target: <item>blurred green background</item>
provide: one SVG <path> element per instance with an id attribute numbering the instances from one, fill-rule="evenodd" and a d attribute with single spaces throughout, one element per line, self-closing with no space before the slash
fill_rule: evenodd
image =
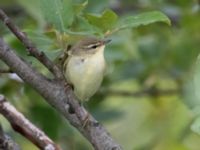
<path id="1" fill-rule="evenodd" d="M 198 117 L 200 113 L 200 102 L 198 94 L 199 85 L 198 74 L 199 76 L 197 58 L 200 51 L 200 2 L 197 0 L 109 0 L 89 0 L 85 12 L 99 13 L 108 8 L 112 9 L 118 16 L 134 15 L 146 11 L 158 10 L 166 14 L 171 19 L 171 26 L 161 23 L 156 23 L 132 29 L 128 29 L 120 31 L 110 37 L 113 41 L 107 47 L 105 52 L 108 68 L 102 85 L 98 92 L 86 105 L 87 109 L 94 115 L 96 119 L 103 123 L 111 134 L 113 138 L 119 142 L 125 150 L 200 150 L 200 120 Z M 11 102 L 21 112 L 55 141 L 62 146 L 64 150 L 88 150 L 92 148 L 88 142 L 61 116 L 52 108 L 30 87 L 26 84 L 22 82 L 13 74 L 0 74 L 0 93 L 4 94 Z M 54 40 L 45 37 L 45 35 L 38 32 L 44 29 L 44 20 L 41 16 L 38 10 L 38 0 L 0 0 L 0 6 L 13 20 L 20 28 L 28 34 L 41 50 L 44 50 L 51 59 L 54 59 L 59 50 Z M 50 76 L 45 68 L 34 59 L 26 55 L 24 48 L 16 38 L 0 22 L 0 34 L 17 53 L 33 64 L 33 66 L 45 74 Z M 31 150 L 36 150 L 37 148 L 22 136 L 14 132 L 7 121 L 0 115 L 0 121 L 5 131 L 8 133 L 21 145 L 22 149 Z M 0 61 L 0 68 L 6 68 L 6 65 Z M 84 2 L 80 0 L 77 0 L 73 3 Z"/>

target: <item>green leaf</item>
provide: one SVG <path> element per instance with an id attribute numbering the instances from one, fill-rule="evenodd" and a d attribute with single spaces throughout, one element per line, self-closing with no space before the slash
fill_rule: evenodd
<path id="1" fill-rule="evenodd" d="M 73 20 L 74 13 L 73 10 L 72 1 L 70 0 L 41 0 L 41 9 L 45 18 L 46 18 L 47 22 L 53 25 L 58 31 L 62 32 L 72 24 Z"/>
<path id="2" fill-rule="evenodd" d="M 192 131 L 198 134 L 200 134 L 200 117 L 197 117 L 193 123 L 192 122 L 191 129 Z"/>
<path id="3" fill-rule="evenodd" d="M 81 13 L 86 7 L 88 4 L 88 0 L 86 0 L 86 1 L 80 4 L 76 4 L 73 6 L 75 14 L 77 15 Z"/>
<path id="4" fill-rule="evenodd" d="M 121 19 L 116 27 L 115 31 L 117 31 L 127 28 L 135 28 L 142 25 L 146 25 L 157 22 L 163 22 L 168 24 L 169 25 L 170 25 L 170 21 L 168 17 L 164 14 L 162 12 L 156 11 L 151 11 L 153 12 L 148 12 L 142 13 L 138 15 L 134 16 L 129 16 Z"/>
<path id="5" fill-rule="evenodd" d="M 187 91 L 189 99 L 188 101 L 191 103 L 192 103 L 193 108 L 195 106 L 197 106 L 195 107 L 200 106 L 200 92 L 199 94 L 200 86 L 200 55 L 199 55 L 196 61 L 196 63 L 197 64 L 193 65 L 194 69 L 192 78 L 194 78 L 187 81 L 189 81 L 188 85 L 189 84 L 187 87 L 189 87 L 189 89 Z M 192 80 L 192 82 L 190 81 Z M 200 117 L 200 114 L 199 115 Z"/>
<path id="6" fill-rule="evenodd" d="M 105 32 L 111 30 L 117 22 L 118 17 L 116 13 L 111 10 L 105 10 L 101 15 L 91 14 L 87 14 L 86 17 L 90 24 L 97 27 L 103 32 Z"/>
<path id="7" fill-rule="evenodd" d="M 29 0 L 17 0 L 17 1 L 29 14 L 31 16 L 35 19 L 40 27 L 43 27 L 45 23 L 41 13 L 40 4 L 40 0 L 33 0 L 35 1 Z"/>
<path id="8" fill-rule="evenodd" d="M 37 45 L 38 49 L 42 51 L 49 50 L 52 45 L 53 41 L 54 40 L 52 40 L 45 35 L 44 33 L 39 31 L 25 30 L 25 31 L 30 39 L 32 40 L 35 45 Z"/>
<path id="9" fill-rule="evenodd" d="M 78 17 L 77 15 L 76 20 L 72 26 L 73 27 L 69 30 L 66 30 L 67 35 L 68 34 L 75 35 L 92 35 L 97 34 L 102 32 L 99 30 L 100 29 L 92 25 L 88 22 L 88 20 L 83 17 L 79 16 Z"/>

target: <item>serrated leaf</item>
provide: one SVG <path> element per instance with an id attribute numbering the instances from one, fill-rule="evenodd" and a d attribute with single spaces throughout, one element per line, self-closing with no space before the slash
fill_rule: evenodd
<path id="1" fill-rule="evenodd" d="M 96 27 L 90 24 L 84 17 L 78 16 L 77 15 L 75 23 L 73 24 L 71 29 L 70 30 L 66 30 L 66 33 L 73 35 L 92 35 L 97 34 L 102 32 Z"/>
<path id="2" fill-rule="evenodd" d="M 97 27 L 103 32 L 105 32 L 111 30 L 116 23 L 118 18 L 117 14 L 111 10 L 105 10 L 101 15 L 89 14 L 86 15 L 86 17 L 90 24 Z"/>
<path id="3" fill-rule="evenodd" d="M 73 20 L 73 15 L 74 17 L 72 2 L 71 0 L 41 0 L 41 9 L 45 18 L 46 18 L 47 22 L 53 25 L 58 31 L 62 32 L 66 29 L 72 24 Z"/>
<path id="4" fill-rule="evenodd" d="M 146 25 L 157 22 L 163 22 L 168 24 L 169 25 L 170 25 L 170 21 L 168 17 L 164 14 L 162 12 L 156 11 L 151 11 L 153 12 L 148 12 L 142 13 L 138 15 L 134 16 L 129 16 L 121 19 L 116 27 L 115 31 L 116 30 L 117 31 L 127 28 L 135 28 L 142 25 Z"/>
<path id="5" fill-rule="evenodd" d="M 26 30 L 26 32 L 28 36 L 33 42 L 37 47 L 39 50 L 45 52 L 46 55 L 52 60 L 54 60 L 56 56 L 60 53 L 60 49 L 57 47 L 56 43 L 53 39 L 55 38 L 53 34 L 54 34 L 56 33 L 52 33 L 53 31 L 51 33 L 47 32 L 46 33 L 40 32 L 39 31 L 35 32 L 30 30 Z M 52 35 L 49 35 L 50 34 Z"/>

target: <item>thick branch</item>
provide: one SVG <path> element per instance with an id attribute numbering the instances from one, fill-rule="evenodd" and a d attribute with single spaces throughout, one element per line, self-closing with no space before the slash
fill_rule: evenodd
<path id="1" fill-rule="evenodd" d="M 34 125 L 18 111 L 15 108 L 15 107 L 10 104 L 3 95 L 0 95 L 0 112 L 10 123 L 14 130 L 18 132 L 28 139 L 38 147 L 41 149 L 48 149 L 61 150 L 47 135 Z"/>
<path id="2" fill-rule="evenodd" d="M 20 150 L 20 149 L 19 145 L 12 140 L 9 136 L 5 134 L 1 126 L 1 123 L 0 126 L 0 149 L 3 150 Z"/>
<path id="3" fill-rule="evenodd" d="M 76 99 L 73 92 L 71 88 L 66 88 L 66 84 L 61 70 L 50 61 L 44 54 L 39 52 L 32 44 L 28 39 L 25 34 L 18 29 L 11 21 L 4 12 L 0 10 L 0 18 L 7 26 L 21 41 L 25 45 L 29 52 L 48 68 L 50 70 L 54 73 L 56 77 L 61 80 L 52 81 L 48 80 L 43 76 L 36 71 L 28 64 L 21 60 L 4 42 L 0 37 L 0 58 L 16 73 L 27 83 L 31 85 L 39 94 L 45 98 L 47 102 L 55 108 L 65 116 L 73 126 L 77 128 L 90 142 L 96 150 L 121 150 L 120 145 L 115 142 L 111 137 L 104 127 L 100 124 L 90 115 L 89 115 L 88 119 L 88 123 L 83 128 L 83 122 L 87 116 L 88 112 L 82 107 L 80 105 Z"/>
<path id="4" fill-rule="evenodd" d="M 56 65 L 50 60 L 48 58 L 44 53 L 39 51 L 28 38 L 24 32 L 20 31 L 20 30 L 16 25 L 12 23 L 11 19 L 0 9 L 0 18 L 4 24 L 8 27 L 13 34 L 23 43 L 27 50 L 29 54 L 30 55 L 36 58 L 44 65 L 48 68 L 50 72 L 51 72 L 58 78 L 63 78 L 63 74 L 62 73 Z"/>
<path id="5" fill-rule="evenodd" d="M 35 90 L 45 98 L 47 102 L 55 108 L 65 116 L 73 126 L 77 128 L 90 142 L 96 150 L 120 150 L 122 149 L 119 144 L 115 142 L 105 128 L 100 124 L 89 114 L 88 123 L 83 129 L 83 121 L 88 113 L 84 108 L 80 106 L 74 95 L 72 90 L 70 88 L 66 89 L 65 82 L 60 80 L 56 81 L 50 81 L 45 78 L 33 69 L 28 64 L 23 61 L 6 45 L 2 39 L 0 39 L 0 58 L 16 73 L 27 83 L 31 85 Z M 70 106 L 75 111 L 69 111 Z"/>
<path id="6" fill-rule="evenodd" d="M 59 96 L 59 92 L 57 92 L 61 88 L 63 91 L 64 87 L 60 87 L 58 88 L 59 84 L 61 86 L 60 83 L 54 82 L 51 81 L 47 79 L 42 75 L 40 74 L 35 70 L 27 63 L 25 62 L 16 55 L 4 42 L 0 37 L 0 59 L 6 63 L 13 71 L 13 72 L 17 73 L 17 75 L 27 83 L 29 84 L 50 103 L 53 107 L 58 108 L 58 110 L 65 114 L 65 115 L 69 117 L 71 116 L 73 117 L 69 119 L 71 119 L 75 122 L 72 123 L 76 124 L 76 122 L 79 122 L 78 119 L 68 113 L 67 108 L 69 108 L 68 104 L 66 103 L 66 99 L 61 101 L 62 100 L 56 100 Z"/>

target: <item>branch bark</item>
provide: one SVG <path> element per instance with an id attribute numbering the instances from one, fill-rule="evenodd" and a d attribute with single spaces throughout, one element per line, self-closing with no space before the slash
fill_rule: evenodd
<path id="1" fill-rule="evenodd" d="M 22 135 L 28 139 L 33 143 L 39 148 L 43 150 L 47 149 L 60 150 L 62 149 L 54 143 L 47 135 L 34 125 L 26 118 L 23 115 L 23 114 L 16 110 L 16 108 L 8 102 L 4 96 L 0 94 L 0 112 L 10 123 L 13 129 L 18 132 Z"/>
<path id="2" fill-rule="evenodd" d="M 44 97 L 46 101 L 58 111 L 75 127 L 86 137 L 96 150 L 122 150 L 121 146 L 114 140 L 103 126 L 90 115 L 88 116 L 89 113 L 79 104 L 71 88 L 66 88 L 66 83 L 64 79 L 54 80 L 50 80 L 45 77 L 32 68 L 29 64 L 25 62 L 16 55 L 7 45 L 0 37 L 0 57 L 11 69 L 14 72 L 20 76 L 24 81 L 32 86 L 40 95 Z M 43 57 L 39 58 L 35 57 L 41 62 L 45 65 L 45 60 L 39 60 L 45 58 Z M 87 116 L 88 118 L 88 122 L 83 128 L 84 121 Z M 12 27 L 12 24 L 9 20 L 9 24 L 3 19 L 6 24 Z M 22 41 L 27 47 L 27 43 Z M 53 68 L 51 65 L 48 67 Z M 25 36 L 22 37 L 26 39 L 27 40 Z"/>
<path id="3" fill-rule="evenodd" d="M 5 14 L 3 10 L 0 9 L 0 18 L 2 21 L 8 28 L 22 43 L 26 48 L 29 55 L 33 56 L 39 60 L 43 65 L 58 78 L 63 78 L 62 72 L 59 69 L 51 60 L 49 60 L 47 56 L 42 52 L 37 49 L 34 45 L 28 38 L 24 32 L 20 31 L 20 29 L 13 23 L 12 22 L 10 18 Z"/>
<path id="4" fill-rule="evenodd" d="M 3 150 L 21 150 L 18 144 L 14 141 L 7 135 L 5 134 L 0 124 L 0 149 Z"/>

